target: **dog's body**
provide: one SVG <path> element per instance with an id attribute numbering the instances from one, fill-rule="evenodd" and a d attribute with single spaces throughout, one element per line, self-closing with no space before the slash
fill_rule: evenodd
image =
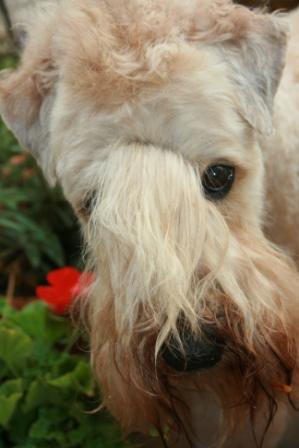
<path id="1" fill-rule="evenodd" d="M 287 66 L 274 104 L 274 99 L 284 67 L 287 36 L 286 19 L 250 11 L 227 0 L 127 0 L 65 0 L 40 15 L 32 29 L 20 69 L 0 83 L 0 109 L 6 122 L 22 143 L 36 156 L 50 181 L 59 181 L 82 222 L 95 281 L 86 306 L 91 336 L 92 364 L 102 387 L 105 404 L 127 430 L 147 432 L 152 425 L 157 428 L 165 446 L 188 443 L 198 448 L 210 446 L 233 448 L 263 446 L 273 448 L 282 436 L 290 405 L 299 397 L 297 356 L 299 344 L 299 275 L 292 260 L 268 241 L 263 232 L 299 261 L 299 132 L 297 123 L 299 114 L 298 15 L 293 16 L 294 33 L 290 43 Z"/>

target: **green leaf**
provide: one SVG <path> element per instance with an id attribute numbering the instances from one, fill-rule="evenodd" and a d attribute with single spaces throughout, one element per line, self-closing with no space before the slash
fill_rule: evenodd
<path id="1" fill-rule="evenodd" d="M 43 384 L 38 380 L 31 382 L 28 392 L 26 396 L 25 401 L 23 408 L 24 412 L 26 413 L 36 408 L 41 404 L 43 404 L 47 401 L 49 388 L 45 388 Z"/>
<path id="2" fill-rule="evenodd" d="M 20 203 L 24 203 L 29 201 L 33 199 L 28 197 L 27 193 L 17 188 L 14 188 L 10 187 L 8 188 L 4 188 L 0 190 L 0 204 L 6 208 L 6 207 L 12 209 L 16 209 Z"/>
<path id="3" fill-rule="evenodd" d="M 26 305 L 21 311 L 17 311 L 10 307 L 8 307 L 3 310 L 3 314 L 4 318 L 7 318 L 18 325 L 20 328 L 30 336 L 34 338 L 40 337 L 43 338 L 48 337 L 45 335 L 47 315 L 48 311 L 46 305 L 39 301 Z"/>
<path id="4" fill-rule="evenodd" d="M 0 425 L 6 427 L 13 415 L 16 408 L 18 402 L 22 396 L 22 393 L 14 393 L 7 397 L 3 395 L 0 395 Z"/>
<path id="5" fill-rule="evenodd" d="M 31 356 L 32 350 L 32 341 L 30 337 L 20 329 L 15 328 L 5 327 L 5 323 L 1 322 L 0 327 L 0 359 L 3 360 L 7 367 L 15 374 L 19 368 L 25 367 L 27 359 Z"/>
<path id="6" fill-rule="evenodd" d="M 48 380 L 48 384 L 66 390 L 68 389 L 77 390 L 88 395 L 92 394 L 94 390 L 94 382 L 92 378 L 90 368 L 88 362 L 84 361 L 79 361 L 74 370 L 63 375 L 57 378 Z"/>
<path id="7" fill-rule="evenodd" d="M 89 361 L 83 361 L 79 362 L 75 370 L 75 375 L 78 388 L 81 392 L 85 394 L 90 396 L 95 393 L 95 383 L 91 370 Z"/>
<path id="8" fill-rule="evenodd" d="M 16 324 L 30 336 L 36 340 L 41 340 L 45 343 L 54 343 L 58 341 L 63 337 L 68 335 L 71 331 L 69 322 L 64 317 L 55 316 L 50 312 L 48 306 L 43 302 L 38 300 L 25 306 L 21 311 L 16 311 L 9 307 L 3 308 L 3 313 L 4 317 L 8 318 Z"/>
<path id="9" fill-rule="evenodd" d="M 0 387 L 0 425 L 4 426 L 4 428 L 8 424 L 14 413 L 18 402 L 23 394 L 23 382 L 20 378 L 15 380 L 9 380 L 3 383 Z"/>
<path id="10" fill-rule="evenodd" d="M 15 393 L 22 393 L 24 388 L 23 380 L 19 378 L 20 379 L 8 380 L 6 381 L 0 385 L 0 395 L 4 395 L 7 397 Z"/>
<path id="11" fill-rule="evenodd" d="M 69 437 L 72 447 L 80 448 L 83 446 L 86 448 L 102 447 L 109 448 L 129 448 L 130 445 L 122 440 L 121 433 L 116 424 L 111 422 L 104 413 L 93 415 L 83 415 L 77 428 L 70 432 Z"/>
<path id="12" fill-rule="evenodd" d="M 49 309 L 49 307 L 42 301 L 37 300 L 27 305 L 22 310 L 17 311 L 10 306 L 4 301 L 0 303 L 0 314 L 2 314 L 4 323 L 8 321 L 21 329 L 33 339 L 33 350 L 37 360 L 42 359 L 49 356 L 49 350 L 55 343 L 60 342 L 60 343 L 65 339 L 69 340 L 73 331 L 70 322 L 64 317 L 54 315 Z"/>
<path id="13" fill-rule="evenodd" d="M 64 264 L 64 254 L 58 237 L 46 226 L 23 213 L 13 210 L 7 210 L 0 214 L 0 226 L 4 228 L 5 231 L 10 231 L 14 232 L 16 240 L 15 243 L 19 245 L 25 252 L 32 266 L 37 268 L 41 261 L 41 257 L 43 253 L 48 256 L 50 260 L 60 266 Z"/>
<path id="14" fill-rule="evenodd" d="M 27 393 L 23 407 L 23 412 L 27 413 L 44 405 L 52 404 L 56 404 L 58 406 L 61 404 L 62 398 L 60 391 L 50 386 L 42 379 L 37 379 L 31 382 Z"/>
<path id="15" fill-rule="evenodd" d="M 0 297 L 0 316 L 4 315 L 3 314 L 3 311 L 7 305 L 7 301 L 4 297 Z"/>
<path id="16" fill-rule="evenodd" d="M 44 408 L 39 412 L 39 416 L 38 418 L 31 427 L 29 434 L 31 438 L 44 441 L 54 441 L 60 444 L 57 446 L 65 447 L 66 436 L 65 431 L 60 426 L 67 421 L 67 415 L 64 410 L 60 410 L 53 408 Z"/>

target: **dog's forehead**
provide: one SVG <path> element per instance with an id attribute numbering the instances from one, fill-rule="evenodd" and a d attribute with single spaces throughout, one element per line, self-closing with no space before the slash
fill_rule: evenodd
<path id="1" fill-rule="evenodd" d="M 57 142 L 52 147 L 60 147 L 60 157 L 64 147 L 68 154 L 80 153 L 80 164 L 84 158 L 85 153 L 88 163 L 102 157 L 103 152 L 118 144 L 129 144 L 135 142 L 154 145 L 163 149 L 174 150 L 189 158 L 205 162 L 215 159 L 232 159 L 238 162 L 243 156 L 240 146 L 246 136 L 247 128 L 238 115 L 234 102 L 234 93 L 226 74 L 226 66 L 206 49 L 195 49 L 191 47 L 185 49 L 181 67 L 176 66 L 176 71 L 166 82 L 159 86 L 147 86 L 131 99 L 120 100 L 118 105 L 107 102 L 100 105 L 97 100 L 81 92 L 78 97 L 77 85 L 61 83 L 57 93 L 57 99 L 52 118 L 52 134 Z"/>

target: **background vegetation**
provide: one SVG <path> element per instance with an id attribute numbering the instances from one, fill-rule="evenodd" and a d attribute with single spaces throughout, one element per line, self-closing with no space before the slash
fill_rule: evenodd
<path id="1" fill-rule="evenodd" d="M 36 301 L 17 311 L 11 308 L 5 299 L 0 299 L 0 447 L 29 448 L 124 448 L 129 446 L 121 438 L 120 432 L 115 425 L 104 413 L 92 413 L 99 405 L 99 395 L 90 371 L 88 358 L 83 351 L 78 351 L 78 345 L 70 322 L 64 318 L 51 314 L 45 303 Z"/>

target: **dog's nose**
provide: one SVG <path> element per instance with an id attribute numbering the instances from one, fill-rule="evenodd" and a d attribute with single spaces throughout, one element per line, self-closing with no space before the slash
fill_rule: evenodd
<path id="1" fill-rule="evenodd" d="M 202 329 L 200 337 L 194 335 L 188 327 L 181 325 L 179 332 L 182 345 L 181 346 L 173 336 L 169 340 L 162 348 L 162 356 L 165 363 L 174 370 L 180 372 L 192 372 L 211 368 L 215 366 L 221 361 L 225 345 L 225 341 L 220 336 L 215 327 L 211 325 L 205 325 Z"/>

